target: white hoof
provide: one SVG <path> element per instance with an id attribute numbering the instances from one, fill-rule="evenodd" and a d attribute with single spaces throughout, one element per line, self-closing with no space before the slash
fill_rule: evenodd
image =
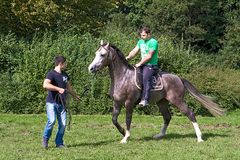
<path id="1" fill-rule="evenodd" d="M 200 139 L 198 139 L 198 142 L 204 142 L 204 140 Z"/>
<path id="2" fill-rule="evenodd" d="M 123 139 L 119 142 L 122 144 L 128 143 L 127 142 L 127 140 L 125 139 Z"/>
<path id="3" fill-rule="evenodd" d="M 161 139 L 165 136 L 161 134 L 157 134 L 152 137 L 155 139 Z"/>
<path id="4" fill-rule="evenodd" d="M 127 140 L 130 136 L 130 131 L 128 130 L 126 130 L 126 133 L 124 137 L 120 142 L 122 144 L 127 143 Z"/>

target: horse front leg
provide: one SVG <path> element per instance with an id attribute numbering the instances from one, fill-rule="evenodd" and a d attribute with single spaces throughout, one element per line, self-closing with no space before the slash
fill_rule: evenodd
<path id="1" fill-rule="evenodd" d="M 112 121 L 113 123 L 120 133 L 124 136 L 125 136 L 125 129 L 121 127 L 119 123 L 118 122 L 118 117 L 120 113 L 121 109 L 121 105 L 118 103 L 114 101 L 113 104 L 114 102 L 113 106 L 112 119 Z"/>
<path id="2" fill-rule="evenodd" d="M 127 141 L 130 136 L 130 130 L 132 119 L 133 108 L 133 104 L 129 103 L 127 103 L 125 104 L 126 108 L 126 129 L 127 127 L 126 132 L 124 138 L 122 139 L 120 143 L 127 143 Z"/>

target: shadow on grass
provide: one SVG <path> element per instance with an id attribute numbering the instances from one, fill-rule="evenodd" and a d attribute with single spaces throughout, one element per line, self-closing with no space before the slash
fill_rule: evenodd
<path id="1" fill-rule="evenodd" d="M 167 140 L 176 139 L 193 138 L 195 139 L 197 138 L 195 134 L 194 133 L 188 134 L 182 134 L 172 133 L 168 133 L 170 134 L 165 134 L 167 135 L 162 138 L 162 139 Z M 202 137 L 204 141 L 205 141 L 210 138 L 219 137 L 229 137 L 229 135 L 223 134 L 206 133 L 204 133 Z M 143 137 L 139 139 L 134 139 L 133 137 L 133 140 L 141 140 L 146 141 L 161 140 L 161 139 L 154 139 L 153 136 L 146 136 L 148 137 Z"/>
<path id="2" fill-rule="evenodd" d="M 109 145 L 109 144 L 118 142 L 118 140 L 108 140 L 104 141 L 94 142 L 83 143 L 73 144 L 67 145 L 67 148 L 72 148 L 88 146 L 96 147 L 105 145 Z M 197 139 L 195 134 L 194 133 L 188 134 L 168 133 L 164 138 L 162 138 L 163 140 L 180 139 L 188 138 Z M 205 133 L 203 135 L 203 140 L 205 141 L 210 138 L 219 137 L 223 137 L 221 138 L 228 137 L 229 137 L 229 135 L 223 134 Z M 131 136 L 130 141 L 158 141 L 162 139 L 154 139 L 153 136 L 146 136 L 141 138 L 136 138 L 132 137 Z M 53 148 L 55 147 L 51 147 L 49 148 Z"/>
<path id="3" fill-rule="evenodd" d="M 116 141 L 114 140 L 109 140 L 107 141 L 92 142 L 84 143 L 75 144 L 67 145 L 68 148 L 75 147 L 90 146 L 97 147 L 98 146 L 107 145 L 111 143 L 114 143 Z"/>

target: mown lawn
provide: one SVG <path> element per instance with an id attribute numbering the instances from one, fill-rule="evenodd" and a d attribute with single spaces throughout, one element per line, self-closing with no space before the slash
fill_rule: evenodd
<path id="1" fill-rule="evenodd" d="M 29 159 L 34 160 L 41 159 L 45 160 L 50 159 L 58 160 L 62 159 L 66 160 L 77 159 L 127 159 L 132 160 L 149 159 L 178 160 L 197 159 L 211 159 L 228 160 L 240 159 L 240 114 L 236 112 L 223 117 L 213 118 L 215 117 L 197 117 L 205 142 L 198 143 L 191 123 L 185 116 L 181 117 L 173 116 L 172 120 L 165 139 L 159 140 L 155 140 L 151 137 L 158 132 L 163 121 L 161 116 L 152 116 L 134 115 L 132 124 L 131 137 L 127 144 L 120 144 L 121 136 L 112 124 L 110 115 L 75 115 L 72 120 L 71 131 L 66 131 L 65 140 L 67 148 L 63 149 L 59 149 L 55 148 L 54 141 L 57 124 L 56 124 L 50 143 L 50 147 L 47 151 L 41 147 L 41 138 L 46 119 L 46 115 L 26 115 L 0 114 L 0 160 L 15 159 Z M 119 118 L 119 122 L 125 126 L 124 121 L 124 113 Z"/>

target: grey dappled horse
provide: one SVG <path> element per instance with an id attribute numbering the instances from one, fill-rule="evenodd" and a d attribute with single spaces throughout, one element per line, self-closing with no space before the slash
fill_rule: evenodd
<path id="1" fill-rule="evenodd" d="M 91 73 L 94 73 L 98 71 L 107 66 L 109 69 L 109 73 L 111 78 L 110 95 L 113 100 L 113 106 L 112 121 L 120 133 L 124 136 L 120 143 L 126 143 L 128 138 L 130 137 L 130 125 L 131 125 L 133 109 L 141 97 L 141 90 L 136 86 L 135 81 L 135 70 L 133 66 L 128 63 L 124 56 L 118 48 L 108 43 L 102 44 L 101 45 L 96 52 L 95 58 L 89 66 L 88 68 Z M 184 100 L 185 89 L 202 104 L 206 108 L 215 116 L 223 115 L 224 111 L 215 103 L 205 96 L 198 92 L 196 88 L 188 81 L 173 74 L 167 73 L 162 73 L 163 86 L 162 90 L 155 91 L 151 91 L 150 96 L 149 102 L 157 104 L 161 113 L 163 117 L 164 121 L 163 127 L 161 128 L 160 133 L 152 137 L 158 139 L 163 137 L 166 133 L 167 128 L 171 119 L 171 115 L 168 106 L 169 102 L 170 103 L 176 106 L 181 112 L 187 116 L 192 123 L 194 127 L 196 134 L 198 142 L 202 142 L 202 135 L 196 120 L 194 113 L 188 107 Z M 122 106 L 125 106 L 126 110 L 126 131 L 118 122 L 118 117 L 120 113 Z"/>

